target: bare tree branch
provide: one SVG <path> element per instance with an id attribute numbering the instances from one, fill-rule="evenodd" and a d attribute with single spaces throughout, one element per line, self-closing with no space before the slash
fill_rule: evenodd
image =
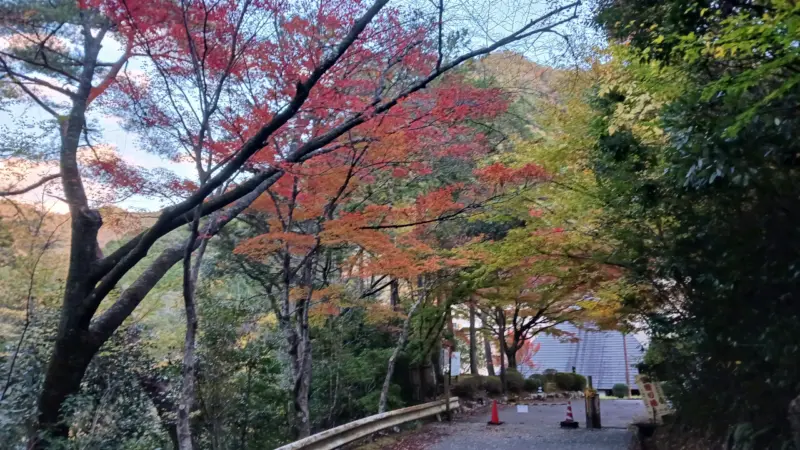
<path id="1" fill-rule="evenodd" d="M 60 174 L 53 174 L 44 177 L 32 184 L 22 188 L 15 189 L 11 189 L 4 191 L 0 191 L 0 197 L 14 196 L 26 193 L 39 187 L 50 181 L 60 177 Z"/>

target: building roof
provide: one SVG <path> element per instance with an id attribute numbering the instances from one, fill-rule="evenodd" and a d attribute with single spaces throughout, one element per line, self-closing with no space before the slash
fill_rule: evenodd
<path id="1" fill-rule="evenodd" d="M 532 358 L 533 368 L 523 365 L 519 369 L 525 377 L 535 373 L 541 373 L 547 369 L 555 369 L 560 372 L 571 372 L 574 366 L 577 373 L 593 377 L 593 384 L 596 389 L 611 389 L 613 385 L 619 383 L 635 385 L 634 377 L 639 373 L 635 366 L 642 360 L 644 348 L 632 334 L 624 335 L 617 331 L 592 331 L 582 330 L 570 324 L 563 324 L 556 327 L 561 331 L 575 336 L 577 342 L 564 341 L 568 336 L 558 337 L 546 334 L 538 335 L 534 341 L 541 346 Z M 630 383 L 626 382 L 625 359 L 625 350 L 627 350 Z"/>

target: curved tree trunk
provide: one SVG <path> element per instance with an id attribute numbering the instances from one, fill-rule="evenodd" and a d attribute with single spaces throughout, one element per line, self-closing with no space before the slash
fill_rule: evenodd
<path id="1" fill-rule="evenodd" d="M 382 413 L 386 411 L 389 390 L 397 358 L 405 345 L 410 331 L 410 325 L 412 317 L 424 298 L 424 297 L 421 293 L 418 298 L 411 308 L 404 322 L 402 332 L 393 352 L 387 364 L 387 373 L 381 390 L 378 407 L 378 413 Z"/>
<path id="2" fill-rule="evenodd" d="M 178 445 L 179 450 L 193 450 L 190 418 L 195 398 L 195 386 L 196 382 L 195 371 L 196 362 L 195 357 L 198 321 L 195 298 L 195 287 L 199 273 L 199 269 L 208 241 L 204 240 L 199 249 L 194 266 L 192 266 L 192 253 L 194 249 L 194 243 L 199 235 L 200 207 L 194 209 L 195 211 L 190 237 L 187 242 L 184 256 L 183 277 L 183 291 L 186 320 L 186 326 L 182 367 L 182 382 L 177 415 L 178 419 L 177 423 Z"/>

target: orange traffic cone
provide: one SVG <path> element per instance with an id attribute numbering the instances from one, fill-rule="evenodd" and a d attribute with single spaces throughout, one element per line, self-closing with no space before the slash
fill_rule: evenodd
<path id="1" fill-rule="evenodd" d="M 574 421 L 571 405 L 571 401 L 568 401 L 568 406 L 567 408 L 565 420 L 560 423 L 562 428 L 578 428 L 579 424 L 578 422 Z"/>
<path id="2" fill-rule="evenodd" d="M 493 401 L 491 419 L 488 423 L 488 425 L 500 425 L 504 422 L 499 421 L 499 417 L 498 408 L 496 400 Z"/>

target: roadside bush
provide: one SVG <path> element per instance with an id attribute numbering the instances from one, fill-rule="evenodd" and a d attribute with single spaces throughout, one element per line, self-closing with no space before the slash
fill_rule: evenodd
<path id="1" fill-rule="evenodd" d="M 619 398 L 623 398 L 627 396 L 628 392 L 628 387 L 626 384 L 622 383 L 617 383 L 619 384 L 615 384 L 612 388 L 612 392 L 615 397 Z"/>
<path id="2" fill-rule="evenodd" d="M 570 373 L 563 372 L 559 372 L 554 375 L 554 380 L 557 386 L 560 390 L 567 391 L 571 391 L 575 383 L 575 378 L 574 374 Z"/>
<path id="3" fill-rule="evenodd" d="M 582 375 L 572 373 L 560 372 L 554 375 L 554 379 L 556 384 L 559 389 L 567 391 L 581 391 L 585 389 L 587 384 L 587 379 Z"/>
<path id="4" fill-rule="evenodd" d="M 544 375 L 540 374 L 533 374 L 529 376 L 528 379 L 536 380 L 539 384 L 539 385 L 543 385 L 544 384 L 546 380 Z"/>
<path id="5" fill-rule="evenodd" d="M 539 387 L 541 387 L 542 383 L 540 379 L 530 377 L 524 381 L 524 390 L 528 392 L 532 392 L 533 393 L 538 392 Z"/>
<path id="6" fill-rule="evenodd" d="M 483 387 L 489 395 L 497 395 L 502 393 L 502 384 L 500 378 L 497 376 L 488 376 L 483 378 Z"/>
<path id="7" fill-rule="evenodd" d="M 469 399 L 473 399 L 479 396 L 484 387 L 483 384 L 484 382 L 483 377 L 479 376 L 465 375 L 458 378 L 458 382 L 453 385 L 452 390 L 452 394 L 459 397 L 463 397 Z"/>
<path id="8" fill-rule="evenodd" d="M 583 391 L 586 389 L 588 382 L 587 384 L 587 379 L 585 376 L 578 374 L 574 374 L 575 379 L 572 391 Z"/>
<path id="9" fill-rule="evenodd" d="M 525 378 L 518 371 L 514 370 L 508 370 L 506 373 L 506 380 L 508 389 L 510 392 L 517 393 L 521 392 L 524 388 Z"/>
<path id="10" fill-rule="evenodd" d="M 550 368 L 543 371 L 543 375 L 547 381 L 554 381 L 555 377 L 558 372 L 556 369 L 554 369 Z"/>

